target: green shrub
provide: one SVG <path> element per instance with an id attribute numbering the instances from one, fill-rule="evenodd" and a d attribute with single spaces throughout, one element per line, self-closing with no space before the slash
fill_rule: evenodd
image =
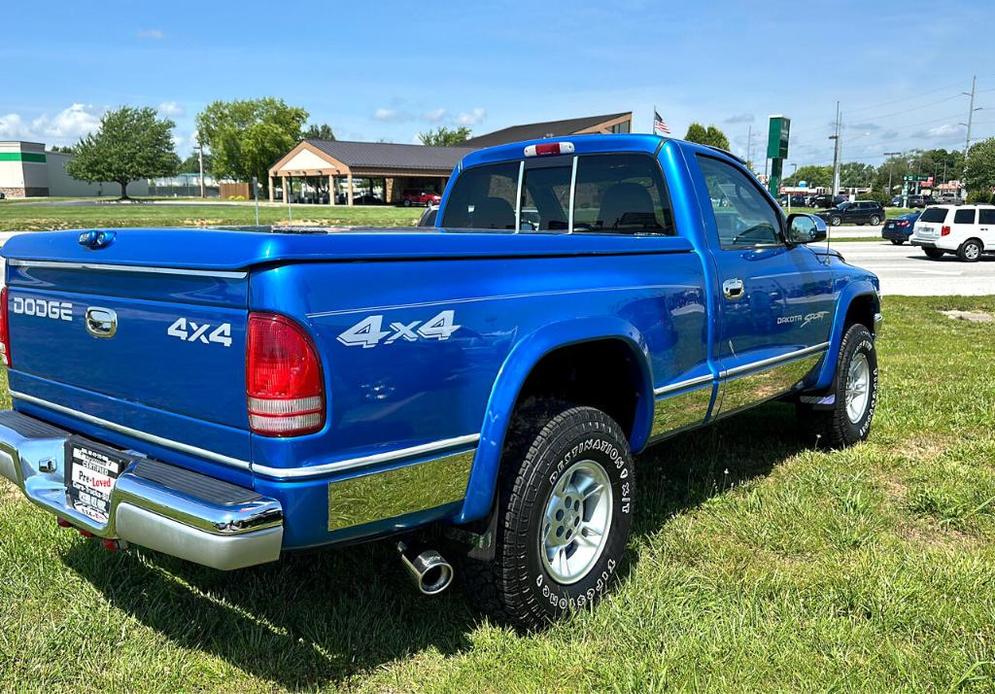
<path id="1" fill-rule="evenodd" d="M 987 204 L 992 202 L 995 198 L 989 191 L 980 190 L 982 191 L 969 191 L 966 200 L 967 204 Z"/>

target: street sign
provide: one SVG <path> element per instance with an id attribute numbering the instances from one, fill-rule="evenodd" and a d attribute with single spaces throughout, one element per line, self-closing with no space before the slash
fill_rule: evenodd
<path id="1" fill-rule="evenodd" d="M 790 123 L 790 119 L 786 117 L 777 115 L 770 116 L 767 157 L 771 159 L 786 159 L 788 156 L 788 150 Z"/>
<path id="2" fill-rule="evenodd" d="M 923 174 L 919 174 L 917 175 L 905 175 L 903 178 L 904 181 L 911 182 L 911 181 L 922 182 L 928 181 L 931 177 L 931 176 Z"/>

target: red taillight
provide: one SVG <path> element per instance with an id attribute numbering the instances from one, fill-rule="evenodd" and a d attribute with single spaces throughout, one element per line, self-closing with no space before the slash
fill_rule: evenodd
<path id="1" fill-rule="evenodd" d="M 290 436 L 317 432 L 324 424 L 324 390 L 320 362 L 313 343 L 305 331 L 290 319 L 275 314 L 254 313 L 249 315 L 247 345 L 247 399 L 250 428 L 257 433 L 269 436 Z"/>
<path id="2" fill-rule="evenodd" d="M 898 221 L 897 223 L 896 221 L 896 226 L 901 227 L 905 227 L 909 226 L 909 222 L 907 221 Z"/>
<path id="3" fill-rule="evenodd" d="M 8 290 L 5 285 L 0 291 L 0 361 L 7 366 L 11 366 L 11 351 L 9 333 L 8 306 Z"/>
<path id="4" fill-rule="evenodd" d="M 564 154 L 572 154 L 575 150 L 574 144 L 570 142 L 552 142 L 526 146 L 524 149 L 524 156 L 529 157 L 555 155 Z"/>
<path id="5" fill-rule="evenodd" d="M 950 235 L 951 231 L 951 227 L 946 225 L 945 225 L 941 227 L 941 236 L 946 236 Z"/>

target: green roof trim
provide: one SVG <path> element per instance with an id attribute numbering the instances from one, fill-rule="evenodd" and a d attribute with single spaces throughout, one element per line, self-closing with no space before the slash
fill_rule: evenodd
<path id="1" fill-rule="evenodd" d="M 0 161 L 17 161 L 37 163 L 47 163 L 47 158 L 44 153 L 18 152 L 0 152 Z"/>

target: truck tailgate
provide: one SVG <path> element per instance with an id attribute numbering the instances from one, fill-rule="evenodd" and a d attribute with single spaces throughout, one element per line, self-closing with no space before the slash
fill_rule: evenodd
<path id="1" fill-rule="evenodd" d="M 250 452 L 245 393 L 245 335 L 248 287 L 247 273 L 137 266 L 122 266 L 41 260 L 8 259 L 7 301 L 10 330 L 10 384 L 17 408 L 24 402 L 56 410 L 66 416 L 77 410 L 83 419 L 102 420 L 186 447 L 202 448 L 238 460 L 249 460 Z"/>

